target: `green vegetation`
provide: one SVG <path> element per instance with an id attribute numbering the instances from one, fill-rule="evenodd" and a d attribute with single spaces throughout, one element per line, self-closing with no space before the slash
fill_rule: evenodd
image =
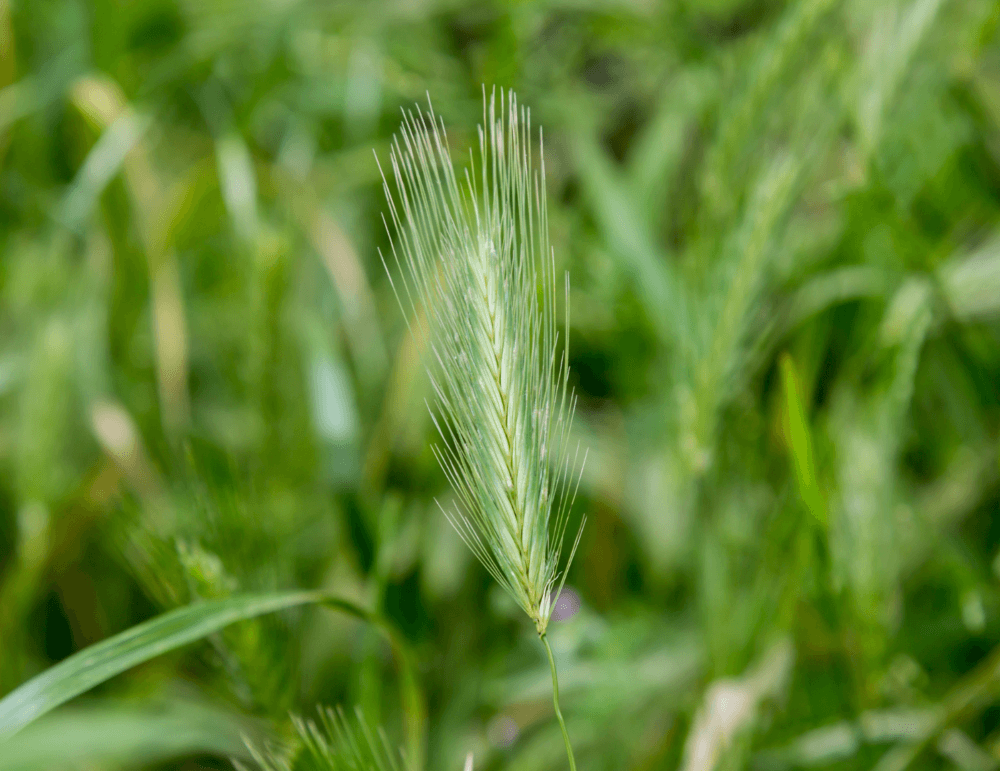
<path id="1" fill-rule="evenodd" d="M 590 451 L 577 498 L 568 512 L 566 557 L 584 515 L 588 521 L 544 638 L 559 672 L 559 702 L 579 770 L 995 769 L 1000 750 L 1000 5 L 984 0 L 679 0 L 671 2 L 456 3 L 0 0 L 0 771 L 68 769 L 460 769 L 533 770 L 567 768 L 563 734 L 553 712 L 550 660 L 523 608 L 482 568 L 437 506 L 474 518 L 435 460 L 431 385 L 378 254 L 391 254 L 381 173 L 407 110 L 429 98 L 447 130 L 459 180 L 483 110 L 483 88 L 514 89 L 544 133 L 548 230 L 558 280 L 569 271 L 569 359 L 569 384 L 579 399 L 569 441 Z"/>

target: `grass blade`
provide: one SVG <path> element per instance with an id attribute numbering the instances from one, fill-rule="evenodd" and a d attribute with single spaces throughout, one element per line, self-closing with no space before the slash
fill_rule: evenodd
<path id="1" fill-rule="evenodd" d="M 136 768 L 193 755 L 207 754 L 219 757 L 248 757 L 244 736 L 256 736 L 264 726 L 224 708 L 189 699 L 170 699 L 146 705 L 107 703 L 60 710 L 35 723 L 4 742 L 0 760 L 0 771 L 49 771 L 67 768 Z"/>
<path id="2" fill-rule="evenodd" d="M 18 687 L 0 701 L 0 742 L 14 734 L 34 720 L 89 689 L 132 667 L 218 631 L 235 622 L 306 604 L 325 603 L 365 620 L 372 621 L 371 615 L 355 605 L 315 590 L 246 595 L 189 605 L 170 611 L 72 655 Z"/>

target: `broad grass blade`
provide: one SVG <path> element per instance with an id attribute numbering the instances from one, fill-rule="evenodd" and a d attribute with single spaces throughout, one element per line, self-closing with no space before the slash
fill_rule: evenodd
<path id="1" fill-rule="evenodd" d="M 243 758 L 248 756 L 244 737 L 257 735 L 263 726 L 234 712 L 184 698 L 140 706 L 134 704 L 108 703 L 61 709 L 29 726 L 4 742 L 0 754 L 0 771 L 48 771 L 66 768 L 135 768 L 196 754 Z"/>
<path id="2" fill-rule="evenodd" d="M 306 604 L 327 603 L 368 621 L 370 615 L 364 610 L 320 592 L 295 592 L 246 595 L 197 603 L 172 610 L 74 654 L 18 687 L 0 701 L 0 742 L 51 710 L 95 686 L 132 667 L 218 631 L 235 622 Z"/>

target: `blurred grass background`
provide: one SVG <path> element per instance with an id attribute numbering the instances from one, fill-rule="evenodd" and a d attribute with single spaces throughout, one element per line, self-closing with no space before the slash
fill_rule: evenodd
<path id="1" fill-rule="evenodd" d="M 379 171 L 402 108 L 431 97 L 461 158 L 481 118 L 483 86 L 513 87 L 544 129 L 550 218 L 558 268 L 571 271 L 571 359 L 580 441 L 591 449 L 577 510 L 590 518 L 551 639 L 560 663 L 564 710 L 581 769 L 997 769 L 1000 758 L 1000 4 L 983 0 L 570 0 L 522 3 L 173 0 L 0 0 L 0 695 L 76 650 L 176 605 L 250 590 L 326 587 L 385 614 L 412 645 L 427 719 L 421 740 L 428 769 L 458 769 L 471 750 L 478 769 L 562 769 L 566 761 L 549 699 L 548 668 L 530 628 L 465 549 L 432 501 L 450 494 L 432 455 L 425 378 L 376 252 L 387 245 Z M 354 704 L 401 743 L 398 673 L 386 644 L 364 625 L 316 609 L 239 625 L 205 644 L 152 661 L 25 730 L 0 769 L 230 768 L 228 756 L 246 757 L 241 736 L 286 735 L 289 711 L 312 716 L 317 704 Z"/>

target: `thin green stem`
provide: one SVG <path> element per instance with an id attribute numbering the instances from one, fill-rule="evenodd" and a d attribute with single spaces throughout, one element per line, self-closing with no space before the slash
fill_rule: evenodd
<path id="1" fill-rule="evenodd" d="M 576 771 L 576 765 L 572 747 L 560 708 L 559 701 L 559 693 L 556 666 L 551 648 L 544 632 L 540 638 L 546 650 L 548 657 L 551 669 L 553 688 L 553 701 L 555 714 L 561 728 L 565 744 L 570 767 L 571 771 Z"/>

